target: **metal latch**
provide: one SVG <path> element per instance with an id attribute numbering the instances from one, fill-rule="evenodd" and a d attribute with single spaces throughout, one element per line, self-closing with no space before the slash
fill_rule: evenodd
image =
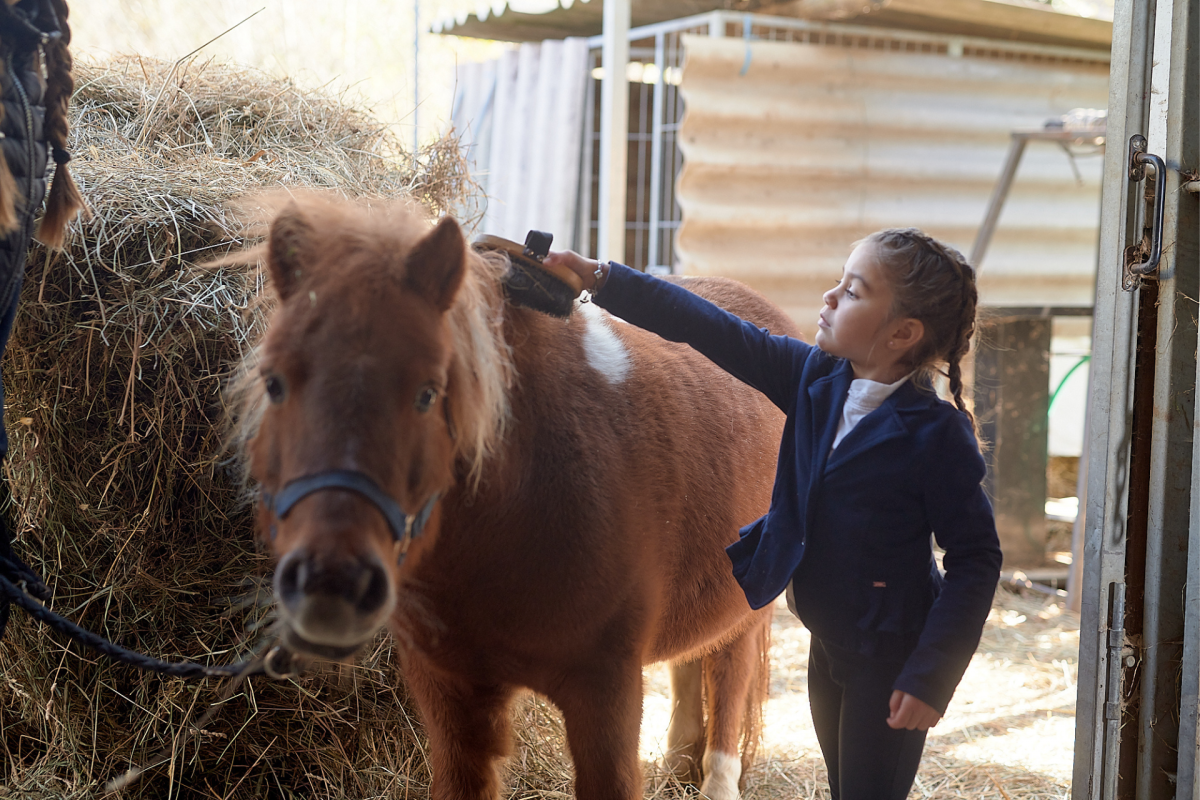
<path id="1" fill-rule="evenodd" d="M 1148 276 L 1157 270 L 1161 257 L 1164 220 L 1165 196 L 1165 164 L 1159 156 L 1147 152 L 1147 142 L 1144 136 L 1136 133 L 1129 142 L 1128 176 L 1131 183 L 1146 182 L 1144 197 L 1146 204 L 1146 212 L 1142 238 L 1137 243 L 1127 246 L 1124 251 L 1124 272 L 1123 289 L 1130 290 L 1135 289 L 1140 278 Z M 1153 181 L 1147 178 L 1145 169 L 1148 164 L 1153 169 Z"/>

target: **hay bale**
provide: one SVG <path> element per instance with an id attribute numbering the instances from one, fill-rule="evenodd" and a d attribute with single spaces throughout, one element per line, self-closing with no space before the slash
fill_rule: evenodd
<path id="1" fill-rule="evenodd" d="M 471 201 L 470 185 L 454 140 L 440 142 L 413 158 L 403 152 L 388 129 L 338 100 L 245 70 L 198 60 L 175 65 L 129 57 L 104 64 L 80 64 L 73 114 L 74 173 L 95 216 L 75 226 L 61 255 L 34 248 L 5 365 L 11 444 L 9 462 L 18 550 L 53 588 L 56 609 L 113 642 L 162 658 L 229 663 L 247 654 L 266 613 L 264 604 L 231 602 L 253 594 L 270 570 L 254 539 L 235 464 L 222 449 L 222 389 L 227 373 L 263 327 L 260 273 L 246 268 L 206 268 L 201 263 L 243 244 L 245 233 L 226 209 L 229 199 L 265 186 L 329 187 L 352 194 L 410 195 L 436 213 Z M 220 682 L 167 679 L 97 659 L 16 611 L 0 650 L 0 797 L 94 797 L 108 780 L 166 750 L 165 762 L 125 790 L 126 797 L 423 796 L 429 783 L 422 742 L 406 705 L 387 637 L 354 667 L 294 683 L 255 682 L 242 685 L 197 737 L 187 729 L 219 696 Z"/>

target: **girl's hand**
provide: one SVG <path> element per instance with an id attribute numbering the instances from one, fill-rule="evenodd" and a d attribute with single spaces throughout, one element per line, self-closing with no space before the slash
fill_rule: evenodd
<path id="1" fill-rule="evenodd" d="M 542 261 L 548 266 L 566 267 L 579 276 L 585 289 L 594 294 L 602 287 L 608 271 L 608 265 L 582 256 L 577 253 L 569 251 L 551 251 Z"/>
<path id="2" fill-rule="evenodd" d="M 941 720 L 941 715 L 932 707 L 914 696 L 896 689 L 891 696 L 889 705 L 891 714 L 887 720 L 887 724 L 894 729 L 925 730 L 935 726 Z"/>

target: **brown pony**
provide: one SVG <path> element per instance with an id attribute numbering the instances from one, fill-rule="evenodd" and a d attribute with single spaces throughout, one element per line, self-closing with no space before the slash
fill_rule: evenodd
<path id="1" fill-rule="evenodd" d="M 562 710 L 580 799 L 641 797 L 642 777 L 638 754 L 644 663 L 671 661 L 674 712 L 668 735 L 668 766 L 686 778 L 703 777 L 702 791 L 714 800 L 735 799 L 743 769 L 738 744 L 755 741 L 765 687 L 770 608 L 751 612 L 722 548 L 768 506 L 783 416 L 768 401 L 685 346 L 671 344 L 583 303 L 564 321 L 504 301 L 503 263 L 470 250 L 458 225 L 447 217 L 434 226 L 403 204 L 365 204 L 300 195 L 276 213 L 256 257 L 265 260 L 278 303 L 253 364 L 243 414 L 250 473 L 263 489 L 256 519 L 278 558 L 275 586 L 286 649 L 301 657 L 346 659 L 387 624 L 400 644 L 403 670 L 429 735 L 434 798 L 498 798 L 498 760 L 508 752 L 509 701 L 522 686 L 542 693 Z M 776 332 L 793 332 L 788 318 L 760 297 L 732 281 L 694 278 L 683 285 Z"/>

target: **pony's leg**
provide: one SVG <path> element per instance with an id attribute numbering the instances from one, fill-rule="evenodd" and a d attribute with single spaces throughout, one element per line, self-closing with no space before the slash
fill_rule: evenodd
<path id="1" fill-rule="evenodd" d="M 702 694 L 702 663 L 700 659 L 688 662 L 670 664 L 671 717 L 667 733 L 667 748 L 664 757 L 664 767 L 681 782 L 700 783 L 700 763 L 704 748 L 704 728 Z"/>
<path id="2" fill-rule="evenodd" d="M 767 676 L 766 648 L 769 642 L 769 616 L 764 615 L 747 631 L 720 650 L 705 656 L 703 660 L 709 700 L 709 715 L 706 746 L 702 762 L 704 778 L 700 791 L 711 800 L 737 800 L 743 767 L 752 757 L 761 719 L 761 704 L 764 700 Z M 747 752 L 739 754 L 740 742 L 746 742 Z"/>
<path id="3" fill-rule="evenodd" d="M 498 764 L 509 753 L 510 739 L 508 706 L 513 692 L 511 688 L 497 685 L 481 686 L 435 676 L 432 672 L 421 667 L 416 659 L 410 659 L 405 665 L 406 682 L 417 703 L 429 740 L 432 777 L 431 800 L 498 800 L 500 787 Z"/>
<path id="4" fill-rule="evenodd" d="M 640 662 L 635 659 L 613 664 L 594 663 L 597 669 L 573 675 L 570 684 L 561 686 L 551 698 L 562 709 L 568 742 L 575 768 L 575 797 L 579 800 L 640 800 L 643 794 L 643 779 L 638 750 L 642 704 L 642 675 Z"/>

